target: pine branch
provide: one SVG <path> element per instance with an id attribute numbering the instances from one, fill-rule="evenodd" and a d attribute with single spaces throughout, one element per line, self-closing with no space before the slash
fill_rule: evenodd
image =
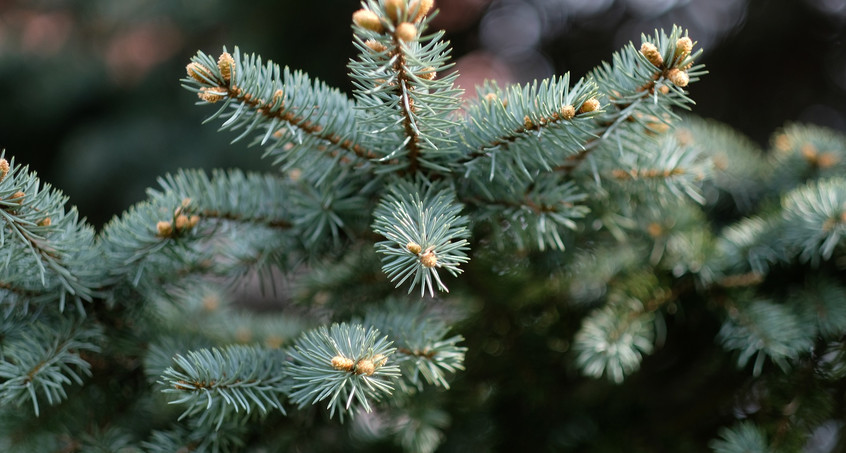
<path id="1" fill-rule="evenodd" d="M 35 173 L 29 172 L 28 167 L 17 166 L 13 158 L 9 163 L 0 152 L 0 220 L 4 224 L 0 230 L 0 261 L 4 268 L 0 291 L 13 294 L 20 300 L 39 303 L 57 301 L 62 310 L 70 296 L 82 312 L 79 300 L 90 301 L 96 294 L 98 288 L 101 268 L 97 266 L 98 257 L 93 245 L 93 229 L 81 222 L 75 209 L 65 210 L 67 198 L 48 185 L 42 185 Z"/>
<path id="2" fill-rule="evenodd" d="M 40 415 L 40 400 L 45 399 L 48 405 L 56 405 L 67 397 L 66 386 L 73 384 L 81 385 L 84 381 L 82 375 L 90 375 L 91 365 L 81 356 L 86 353 L 99 352 L 98 344 L 102 339 L 99 329 L 69 320 L 59 319 L 49 323 L 33 322 L 19 335 L 3 342 L 3 356 L 0 362 L 0 400 L 5 405 L 19 406 L 26 403 L 32 404 L 36 416 Z"/>
<path id="3" fill-rule="evenodd" d="M 280 350 L 262 349 L 246 346 L 231 346 L 221 349 L 203 349 L 174 357 L 174 365 L 165 370 L 159 382 L 164 388 L 161 392 L 175 395 L 170 404 L 183 404 L 187 406 L 180 418 L 199 415 L 196 422 L 202 425 L 214 423 L 218 430 L 226 418 L 232 418 L 242 411 L 246 417 L 255 412 L 265 415 L 274 409 L 286 413 L 281 401 L 287 392 L 287 386 L 282 368 L 284 361 Z"/>
<path id="4" fill-rule="evenodd" d="M 427 16 L 433 3 L 421 1 L 408 5 L 403 2 L 384 3 L 377 0 L 367 0 L 353 16 L 354 41 L 360 52 L 359 59 L 349 62 L 350 75 L 356 87 L 355 95 L 364 114 L 360 117 L 370 136 L 379 143 L 379 147 L 386 156 L 381 160 L 394 164 L 390 168 L 414 174 L 421 169 L 447 171 L 444 159 L 455 153 L 455 143 L 450 133 L 457 123 L 452 117 L 460 104 L 461 90 L 454 87 L 456 73 L 440 76 L 448 67 L 449 47 L 447 42 L 442 41 L 443 31 L 424 36 L 431 18 Z"/>
<path id="5" fill-rule="evenodd" d="M 372 328 L 366 330 L 362 325 L 342 323 L 316 329 L 303 334 L 289 350 L 290 358 L 285 370 L 292 381 L 290 395 L 291 401 L 302 407 L 329 399 L 327 407 L 331 418 L 337 411 L 342 421 L 346 412 L 354 416 L 352 409 L 354 400 L 368 413 L 372 410 L 369 399 L 377 401 L 393 392 L 392 382 L 400 375 L 399 366 L 387 363 L 396 350 L 386 336 L 380 338 L 380 332 Z"/>
<path id="6" fill-rule="evenodd" d="M 410 278 L 409 294 L 418 283 L 421 288 L 421 298 L 427 289 L 433 298 L 435 283 L 440 291 L 449 291 L 438 274 L 438 269 L 444 269 L 454 276 L 462 271 L 457 266 L 470 260 L 466 254 L 469 232 L 466 228 L 467 219 L 459 214 L 462 206 L 455 202 L 455 195 L 449 190 L 436 185 L 413 185 L 402 180 L 390 185 L 388 193 L 375 210 L 373 229 L 388 240 L 376 243 L 377 251 L 383 255 L 383 269 L 392 282 L 397 281 L 397 288 Z"/>
<path id="7" fill-rule="evenodd" d="M 645 132 L 654 132 L 660 123 L 676 116 L 672 107 L 687 109 L 693 102 L 683 89 L 706 73 L 701 65 L 693 66 L 695 59 L 701 54 L 701 50 L 691 53 L 694 44 L 681 28 L 675 26 L 668 36 L 664 31 L 656 31 L 654 37 L 642 36 L 642 44 L 639 51 L 631 44 L 613 55 L 612 64 L 604 63 L 590 74 L 603 96 L 599 103 L 607 106 L 602 114 L 595 117 L 599 130 L 595 133 L 599 138 L 586 143 L 582 151 L 571 157 L 558 169 L 569 173 L 575 170 L 595 148 L 632 127 L 632 123 L 637 124 L 633 136 L 643 136 Z"/>
<path id="8" fill-rule="evenodd" d="M 287 67 L 283 69 L 270 61 L 263 65 L 260 58 L 253 54 L 242 55 L 237 46 L 232 56 L 224 49 L 217 62 L 209 55 L 199 52 L 187 67 L 188 76 L 182 80 L 184 87 L 197 93 L 202 103 L 215 103 L 223 101 L 222 105 L 207 121 L 219 118 L 225 119 L 220 129 L 244 129 L 235 141 L 254 133 L 258 144 L 265 145 L 274 139 L 268 152 L 286 169 L 312 150 L 321 150 L 330 162 L 346 161 L 355 165 L 364 165 L 378 156 L 359 142 L 353 102 L 337 90 L 329 88 L 321 82 L 312 80 L 302 72 L 291 72 Z"/>
<path id="9" fill-rule="evenodd" d="M 593 137 L 593 122 L 589 119 L 599 114 L 599 105 L 596 99 L 597 87 L 592 81 L 580 80 L 571 89 L 568 73 L 562 77 L 543 80 L 540 84 L 514 85 L 501 89 L 492 81 L 477 90 L 477 98 L 465 108 L 466 118 L 461 133 L 464 146 L 464 156 L 457 164 L 467 167 L 468 174 L 488 175 L 489 180 L 508 181 L 510 176 L 531 180 L 537 170 L 550 170 L 583 149 L 584 143 Z"/>
<path id="10" fill-rule="evenodd" d="M 402 372 L 401 385 L 423 390 L 423 381 L 429 384 L 449 389 L 448 375 L 464 369 L 464 358 L 467 348 L 456 345 L 464 339 L 459 335 L 448 337 L 449 327 L 442 321 L 426 313 L 423 305 L 415 302 L 411 304 L 390 299 L 385 305 L 386 309 L 382 311 L 371 311 L 364 320 L 364 324 L 372 326 L 387 335 L 397 347 L 396 361 Z"/>

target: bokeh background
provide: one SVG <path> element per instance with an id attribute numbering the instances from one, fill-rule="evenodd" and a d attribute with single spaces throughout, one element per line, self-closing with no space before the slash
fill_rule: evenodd
<path id="1" fill-rule="evenodd" d="M 262 168 L 261 150 L 248 148 L 246 143 L 229 144 L 234 135 L 216 133 L 213 126 L 200 124 L 209 110 L 195 107 L 193 95 L 178 85 L 188 59 L 198 49 L 217 54 L 223 46 L 234 46 L 304 71 L 349 93 L 345 64 L 356 52 L 350 42 L 350 15 L 361 4 L 356 0 L 17 0 L 0 0 L 0 147 L 66 193 L 92 223 L 98 226 L 144 197 L 144 188 L 154 185 L 156 176 L 184 167 L 227 167 Z M 639 42 L 640 35 L 675 23 L 689 29 L 711 74 L 691 87 L 697 114 L 727 123 L 765 147 L 773 131 L 787 122 L 806 122 L 846 130 L 846 49 L 843 45 L 846 10 L 845 0 L 438 0 L 441 12 L 434 25 L 447 31 L 467 95 L 483 78 L 522 82 L 568 72 L 581 77 L 629 41 Z"/>

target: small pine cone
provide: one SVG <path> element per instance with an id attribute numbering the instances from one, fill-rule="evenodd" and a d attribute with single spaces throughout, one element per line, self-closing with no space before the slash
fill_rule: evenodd
<path id="1" fill-rule="evenodd" d="M 227 52 L 223 52 L 220 56 L 218 60 L 218 67 L 224 80 L 229 83 L 231 79 L 234 74 L 235 64 L 234 58 Z"/>
<path id="2" fill-rule="evenodd" d="M 640 51 L 653 65 L 657 67 L 661 67 L 664 63 L 663 58 L 660 53 L 657 47 L 653 44 L 649 42 L 644 42 L 641 47 Z"/>
<path id="3" fill-rule="evenodd" d="M 221 87 L 202 87 L 198 93 L 198 97 L 203 100 L 210 103 L 215 103 L 223 99 L 228 93 L 226 89 Z"/>
<path id="4" fill-rule="evenodd" d="M 339 355 L 332 358 L 331 363 L 334 369 L 342 371 L 350 371 L 354 368 L 355 364 L 354 360 Z"/>
<path id="5" fill-rule="evenodd" d="M 561 108 L 559 112 L 560 118 L 561 118 L 565 120 L 569 120 L 573 118 L 574 117 L 576 113 L 575 108 L 571 105 L 569 104 L 562 107 Z"/>
<path id="6" fill-rule="evenodd" d="M 406 4 L 406 0 L 384 0 L 384 8 L 386 13 L 393 23 L 396 23 L 402 20 L 405 13 Z"/>
<path id="7" fill-rule="evenodd" d="M 412 24 L 407 22 L 403 22 L 396 27 L 395 34 L 398 39 L 404 42 L 409 42 L 415 40 L 417 36 L 417 28 Z"/>
<path id="8" fill-rule="evenodd" d="M 359 374 L 364 374 L 369 376 L 374 374 L 376 368 L 372 360 L 363 359 L 358 362 L 355 366 L 355 373 L 361 375 Z"/>
<path id="9" fill-rule="evenodd" d="M 214 79 L 210 70 L 205 66 L 199 63 L 195 62 L 190 62 L 186 67 L 186 71 L 188 75 L 197 81 L 201 83 L 207 84 Z"/>
<path id="10" fill-rule="evenodd" d="M 423 266 L 427 268 L 433 268 L 437 266 L 437 257 L 433 250 L 428 250 L 420 257 L 420 261 Z"/>
<path id="11" fill-rule="evenodd" d="M 421 21 L 432 9 L 434 5 L 434 0 L 412 0 L 409 5 L 409 12 L 416 15 L 412 21 L 416 23 Z"/>
<path id="12" fill-rule="evenodd" d="M 172 235 L 173 231 L 172 223 L 168 221 L 159 221 L 156 226 L 157 232 L 157 236 L 162 237 L 169 237 Z"/>
<path id="13" fill-rule="evenodd" d="M 374 12 L 367 9 L 360 9 L 354 13 L 352 19 L 355 24 L 365 29 L 379 33 L 383 32 L 383 27 L 379 16 Z"/>
<path id="14" fill-rule="evenodd" d="M 690 55 L 692 50 L 693 44 L 692 40 L 688 37 L 683 37 L 677 40 L 676 45 L 675 55 L 678 61 L 679 60 L 683 59 Z"/>
<path id="15" fill-rule="evenodd" d="M 674 68 L 667 71 L 667 79 L 671 81 L 675 85 L 681 87 L 686 87 L 689 82 L 689 77 L 687 73 L 678 69 Z"/>
<path id="16" fill-rule="evenodd" d="M 587 113 L 595 111 L 600 108 L 600 104 L 598 100 L 594 98 L 590 98 L 584 102 L 578 111 L 578 113 Z"/>
<path id="17" fill-rule="evenodd" d="M 8 162 L 5 158 L 0 158 L 0 182 L 2 182 L 5 178 L 10 170 L 10 166 Z"/>
<path id="18" fill-rule="evenodd" d="M 422 248 L 418 243 L 414 242 L 409 242 L 406 246 L 407 250 L 414 254 L 419 254 L 422 250 Z"/>

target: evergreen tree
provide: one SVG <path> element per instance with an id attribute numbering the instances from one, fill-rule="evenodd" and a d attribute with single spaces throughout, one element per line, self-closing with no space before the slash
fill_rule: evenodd
<path id="1" fill-rule="evenodd" d="M 199 52 L 188 65 L 183 85 L 214 110 L 208 120 L 263 149 L 272 164 L 266 173 L 182 171 L 162 177 L 149 197 L 95 233 L 59 193 L 6 153 L 0 160 L 1 249 L 0 445 L 4 451 L 329 451 L 397 446 L 405 451 L 514 449 L 588 451 L 798 451 L 843 426 L 846 312 L 843 236 L 846 232 L 846 139 L 829 131 L 795 124 L 777 132 L 768 153 L 722 125 L 679 114 L 693 104 L 685 89 L 706 72 L 696 62 L 695 42 L 680 28 L 646 35 L 576 82 L 567 75 L 524 85 L 485 84 L 464 104 L 442 32 L 431 33 L 432 0 L 365 0 L 353 16 L 353 40 L 360 54 L 348 64 L 354 87 L 353 99 L 309 76 L 236 49 L 214 56 Z M 260 285 L 285 307 L 265 314 L 244 310 L 237 298 L 245 285 Z M 675 398 L 696 403 L 689 417 L 669 420 L 660 403 Z M 539 419 L 521 419 L 527 408 L 540 410 Z M 686 373 L 664 371 L 681 362 Z"/>

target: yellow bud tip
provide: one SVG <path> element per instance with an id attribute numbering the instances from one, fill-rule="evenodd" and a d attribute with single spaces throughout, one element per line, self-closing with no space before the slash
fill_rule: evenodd
<path id="1" fill-rule="evenodd" d="M 421 79 L 429 80 L 433 80 L 434 79 L 436 75 L 436 71 L 434 67 L 428 66 L 430 67 L 425 67 L 419 75 Z"/>
<path id="2" fill-rule="evenodd" d="M 404 42 L 409 42 L 415 40 L 417 36 L 417 28 L 412 24 L 407 22 L 403 22 L 396 27 L 395 34 L 398 39 Z"/>
<path id="3" fill-rule="evenodd" d="M 368 376 L 374 374 L 376 368 L 372 360 L 364 359 L 358 362 L 355 366 L 355 370 L 356 374 L 364 374 Z"/>
<path id="4" fill-rule="evenodd" d="M 681 87 L 686 87 L 689 82 L 689 77 L 687 73 L 676 68 L 673 68 L 667 72 L 667 79 L 671 81 L 675 85 Z"/>
<path id="5" fill-rule="evenodd" d="M 10 166 L 8 162 L 5 158 L 0 158 L 0 181 L 2 181 L 6 176 L 10 170 Z"/>
<path id="6" fill-rule="evenodd" d="M 22 191 L 18 191 L 14 193 L 9 197 L 10 202 L 11 201 L 15 201 L 19 204 L 21 204 L 25 195 L 26 194 Z"/>
<path id="7" fill-rule="evenodd" d="M 599 109 L 600 105 L 599 101 L 594 98 L 590 98 L 583 103 L 578 112 L 581 113 L 587 113 L 595 111 Z"/>
<path id="8" fill-rule="evenodd" d="M 406 0 L 384 0 L 384 8 L 386 13 L 391 20 L 395 23 L 399 22 L 405 14 Z"/>
<path id="9" fill-rule="evenodd" d="M 383 52 L 387 50 L 387 47 L 383 44 L 373 39 L 367 39 L 369 40 L 365 41 L 365 45 L 373 51 L 377 53 L 379 53 Z"/>
<path id="10" fill-rule="evenodd" d="M 437 266 L 437 258 L 433 250 L 428 250 L 420 257 L 420 261 L 423 266 L 427 268 L 433 268 Z"/>
<path id="11" fill-rule="evenodd" d="M 379 33 L 383 32 L 383 27 L 380 18 L 374 12 L 367 9 L 361 9 L 353 13 L 353 22 L 357 25 L 365 29 Z"/>
<path id="12" fill-rule="evenodd" d="M 215 103 L 223 99 L 228 93 L 226 89 L 221 87 L 202 87 L 198 93 L 198 97 L 203 100 L 210 103 Z"/>
<path id="13" fill-rule="evenodd" d="M 687 57 L 691 53 L 693 45 L 692 40 L 688 37 L 683 37 L 678 39 L 676 43 L 676 49 L 675 54 L 678 58 L 682 59 Z"/>
<path id="14" fill-rule="evenodd" d="M 409 5 L 409 9 L 410 13 L 415 15 L 413 21 L 416 23 L 421 21 L 432 9 L 434 5 L 434 0 L 412 0 Z"/>
<path id="15" fill-rule="evenodd" d="M 189 76 L 195 80 L 201 83 L 207 84 L 214 80 L 211 71 L 205 66 L 199 63 L 195 62 L 190 62 L 186 67 L 186 71 Z"/>
<path id="16" fill-rule="evenodd" d="M 38 222 L 37 225 L 44 227 L 48 227 L 50 226 L 52 222 L 50 217 L 45 217 L 45 218 Z"/>
<path id="17" fill-rule="evenodd" d="M 664 63 L 663 58 L 660 53 L 657 47 L 653 44 L 649 42 L 644 42 L 641 47 L 640 51 L 653 65 L 657 67 L 661 67 Z"/>
<path id="18" fill-rule="evenodd" d="M 409 242 L 406 246 L 407 250 L 414 254 L 418 254 L 422 251 L 422 247 L 418 244 L 415 242 Z"/>
<path id="19" fill-rule="evenodd" d="M 227 52 L 223 52 L 220 56 L 218 60 L 218 67 L 224 80 L 228 83 L 231 79 L 234 73 L 235 63 L 234 58 Z"/>
<path id="20" fill-rule="evenodd" d="M 561 118 L 565 120 L 569 120 L 573 118 L 575 116 L 576 112 L 574 106 L 568 104 L 562 107 L 559 112 Z"/>
<path id="21" fill-rule="evenodd" d="M 351 371 L 355 365 L 354 360 L 339 355 L 332 358 L 331 363 L 332 367 L 337 370 L 344 371 Z"/>
<path id="22" fill-rule="evenodd" d="M 173 230 L 171 222 L 167 221 L 159 221 L 156 226 L 157 232 L 158 237 L 171 237 Z"/>

